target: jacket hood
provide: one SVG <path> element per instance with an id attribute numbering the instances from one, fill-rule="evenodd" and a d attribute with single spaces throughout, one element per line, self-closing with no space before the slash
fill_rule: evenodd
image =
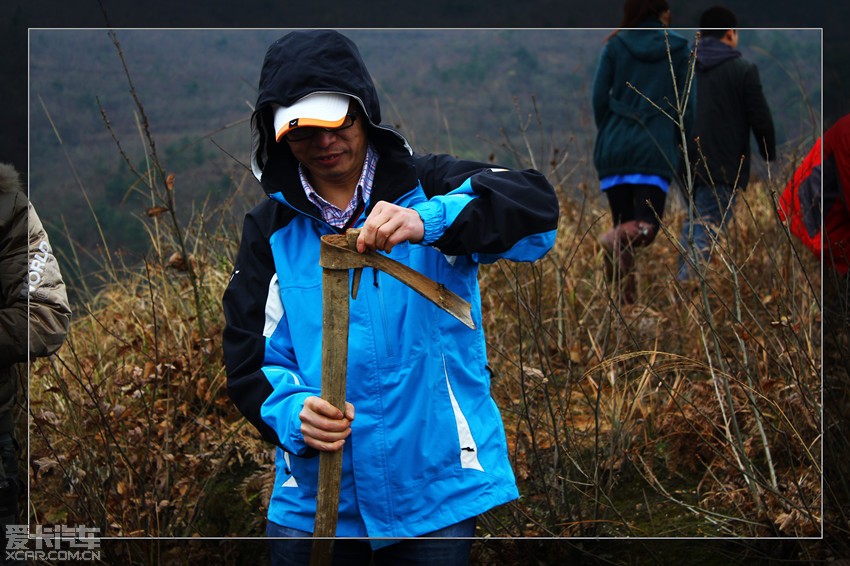
<path id="1" fill-rule="evenodd" d="M 375 86 L 356 46 L 350 39 L 333 30 L 294 31 L 275 41 L 267 50 L 260 77 L 259 92 L 256 110 L 274 102 L 284 106 L 289 106 L 308 94 L 319 92 L 339 93 L 357 98 L 371 121 L 377 124 L 381 120 L 379 104 Z"/>
<path id="2" fill-rule="evenodd" d="M 719 38 L 713 37 L 706 37 L 697 45 L 697 66 L 702 70 L 707 70 L 731 59 L 737 58 L 742 56 L 741 52 L 722 42 Z"/>
<path id="3" fill-rule="evenodd" d="M 260 76 L 257 104 L 251 118 L 252 140 L 251 164 L 255 177 L 262 182 L 264 169 L 271 159 L 282 161 L 282 170 L 292 169 L 296 162 L 285 142 L 276 143 L 274 133 L 272 103 L 289 106 L 310 93 L 338 93 L 354 98 L 360 105 L 366 115 L 371 140 L 388 135 L 410 149 L 405 139 L 389 127 L 380 126 L 381 114 L 376 88 L 356 45 L 347 37 L 333 30 L 299 31 L 289 33 L 272 43 L 265 56 Z"/>
<path id="4" fill-rule="evenodd" d="M 654 18 L 645 20 L 637 27 L 641 29 L 632 29 L 621 31 L 614 36 L 611 40 L 619 40 L 636 59 L 652 62 L 667 58 L 667 40 L 669 43 L 671 52 L 677 51 L 681 49 L 687 49 L 687 40 L 676 32 L 668 31 L 665 38 L 665 34 L 654 32 L 649 30 L 662 31 L 663 27 L 660 21 Z"/>

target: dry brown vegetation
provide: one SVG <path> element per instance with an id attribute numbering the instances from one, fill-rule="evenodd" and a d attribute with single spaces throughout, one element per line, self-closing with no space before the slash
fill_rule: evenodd
<path id="1" fill-rule="evenodd" d="M 684 288 L 674 280 L 678 257 L 675 245 L 683 213 L 675 207 L 666 215 L 672 233 L 640 253 L 639 303 L 623 307 L 603 277 L 602 252 L 594 237 L 604 212 L 590 207 L 583 220 L 573 214 L 582 207 L 565 199 L 559 242 L 546 260 L 530 266 L 497 265 L 484 271 L 482 286 L 492 359 L 496 374 L 494 391 L 504 411 L 518 477 L 527 487 L 508 531 L 517 536 L 812 536 L 821 533 L 820 453 L 820 323 L 816 259 L 797 253 L 774 214 L 767 186 L 753 186 L 738 204 L 734 226 L 719 242 L 705 278 Z"/>
<path id="2" fill-rule="evenodd" d="M 755 184 L 737 201 L 733 225 L 716 243 L 712 261 L 698 282 L 683 288 L 673 280 L 679 255 L 678 229 L 686 213 L 674 197 L 665 218 L 666 231 L 638 257 L 639 302 L 624 307 L 603 276 L 603 253 L 595 238 L 608 227 L 607 211 L 594 190 L 566 172 L 574 170 L 569 152 L 552 144 L 520 151 L 507 141 L 503 146 L 517 161 L 543 170 L 560 192 L 562 215 L 555 249 L 535 264 L 499 263 L 481 268 L 481 285 L 485 326 L 494 374 L 492 391 L 502 412 L 522 499 L 481 517 L 478 530 L 485 537 L 781 537 L 820 536 L 825 521 L 821 486 L 822 420 L 819 263 L 793 241 L 775 213 L 776 196 L 794 163 L 790 155 L 765 183 Z M 32 521 L 41 523 L 85 524 L 100 527 L 104 536 L 261 536 L 272 478 L 272 450 L 239 415 L 227 397 L 220 345 L 223 317 L 220 302 L 234 257 L 239 234 L 229 215 L 202 211 L 184 226 L 171 214 L 181 185 L 153 158 L 139 185 L 151 195 L 146 224 L 152 250 L 141 264 L 126 265 L 106 248 L 101 271 L 78 306 L 68 342 L 56 357 L 34 364 L 30 384 L 31 429 L 30 474 Z M 113 546 L 111 559 L 126 563 L 166 563 L 184 551 L 173 548 L 142 549 L 127 544 Z M 258 193 L 247 173 L 234 179 L 234 195 L 223 210 L 242 209 Z M 497 560 L 483 542 L 476 556 L 479 561 Z"/>
<path id="3" fill-rule="evenodd" d="M 797 250 L 772 211 L 772 187 L 753 186 L 738 203 L 735 223 L 718 244 L 717 254 L 701 284 L 685 289 L 671 280 L 677 259 L 674 236 L 660 239 L 640 255 L 639 303 L 622 308 L 602 276 L 602 252 L 594 238 L 607 225 L 596 198 L 569 199 L 562 185 L 563 214 L 555 250 L 536 264 L 499 263 L 482 268 L 481 282 L 487 335 L 494 372 L 493 393 L 502 410 L 522 500 L 481 519 L 482 535 L 504 536 L 812 536 L 821 532 L 820 443 L 821 413 L 817 260 Z M 35 365 L 31 382 L 31 480 L 33 517 L 38 522 L 98 524 L 105 535 L 210 536 L 261 535 L 264 510 L 272 480 L 272 453 L 234 409 L 226 395 L 220 349 L 222 318 L 219 300 L 227 281 L 238 235 L 234 227 L 223 223 L 210 230 L 200 216 L 187 230 L 192 240 L 207 243 L 192 250 L 205 326 L 201 335 L 192 285 L 184 267 L 170 259 L 179 247 L 159 218 L 148 219 L 153 250 L 145 265 L 105 268 L 103 289 L 78 308 L 70 338 L 57 357 Z M 681 222 L 683 212 L 674 206 L 666 216 L 672 230 Z"/>

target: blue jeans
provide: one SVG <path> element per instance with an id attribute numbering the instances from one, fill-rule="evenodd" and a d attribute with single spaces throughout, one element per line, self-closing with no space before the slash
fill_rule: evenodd
<path id="1" fill-rule="evenodd" d="M 736 192 L 731 185 L 722 185 L 710 186 L 703 184 L 696 184 L 694 188 L 693 203 L 694 210 L 693 239 L 693 245 L 697 252 L 697 262 L 707 262 L 710 258 L 712 242 L 730 219 Z M 696 274 L 690 264 L 693 260 L 689 236 L 689 232 L 691 228 L 689 217 L 686 217 L 681 232 L 680 241 L 685 251 L 684 256 L 679 258 L 679 265 L 678 280 L 683 281 L 690 279 Z"/>
<path id="2" fill-rule="evenodd" d="M 374 541 L 390 543 L 374 550 L 368 540 L 358 539 L 338 539 L 334 541 L 333 566 L 375 565 L 446 566 L 462 566 L 468 563 L 472 545 L 471 538 L 450 538 L 454 537 L 474 537 L 476 518 L 471 518 L 464 521 L 416 538 L 396 541 Z M 266 533 L 268 537 L 284 537 L 269 539 L 271 566 L 300 566 L 309 564 L 312 545 L 311 533 L 282 526 L 269 520 Z"/>

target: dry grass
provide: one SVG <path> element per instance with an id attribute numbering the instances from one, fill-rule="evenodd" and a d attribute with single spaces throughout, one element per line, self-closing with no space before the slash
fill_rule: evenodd
<path id="1" fill-rule="evenodd" d="M 665 233 L 638 255 L 639 300 L 625 308 L 603 278 L 603 253 L 595 238 L 608 227 L 607 210 L 598 194 L 579 179 L 570 143 L 530 142 L 531 118 L 521 128 L 524 149 L 505 138 L 503 147 L 518 163 L 542 169 L 559 191 L 563 214 L 553 252 L 536 264 L 499 263 L 481 268 L 483 312 L 494 375 L 492 392 L 501 409 L 522 499 L 482 517 L 478 528 L 486 536 L 816 536 L 822 531 L 820 311 L 816 260 L 798 249 L 775 214 L 775 196 L 791 166 L 766 184 L 752 186 L 736 206 L 734 224 L 718 241 L 710 268 L 698 282 L 685 288 L 673 281 L 679 254 L 678 229 L 686 213 L 674 202 L 665 218 Z M 223 318 L 220 302 L 235 253 L 239 230 L 205 210 L 184 226 L 173 212 L 179 187 L 154 158 L 142 177 L 162 180 L 150 186 L 152 204 L 165 203 L 165 210 L 147 214 L 151 251 L 144 261 L 125 266 L 113 255 L 105 255 L 99 284 L 83 295 L 67 343 L 56 357 L 35 363 L 31 383 L 31 510 L 33 522 L 97 525 L 104 536 L 261 536 L 273 476 L 272 451 L 239 415 L 226 396 L 220 340 Z M 122 563 L 159 563 L 165 550 L 118 546 L 112 558 Z M 247 181 L 234 179 L 236 196 Z M 167 210 L 172 224 L 159 218 Z"/>
<path id="2" fill-rule="evenodd" d="M 604 280 L 598 236 L 608 225 L 600 198 L 560 186 L 563 213 L 555 250 L 536 264 L 499 263 L 481 268 L 481 289 L 493 374 L 493 394 L 502 410 L 522 499 L 480 519 L 483 536 L 809 536 L 821 533 L 821 424 L 818 272 L 816 260 L 799 251 L 773 213 L 771 195 L 777 185 L 752 187 L 738 203 L 735 222 L 721 240 L 707 276 L 687 289 L 672 281 L 677 261 L 676 235 L 685 212 L 673 205 L 666 217 L 671 233 L 640 253 L 639 303 L 623 308 Z M 173 254 L 179 249 L 171 232 L 154 217 L 142 220 L 150 227 L 151 253 L 142 265 L 106 264 L 100 276 L 105 284 L 78 306 L 69 339 L 57 357 L 35 364 L 31 386 L 31 509 L 34 522 L 98 525 L 106 536 L 260 536 L 273 477 L 272 451 L 241 418 L 226 396 L 219 338 L 223 320 L 220 303 L 238 240 L 238 230 L 225 221 L 209 229 L 215 215 L 205 212 L 184 229 L 198 277 L 206 333 L 199 333 L 193 286 Z M 151 561 L 155 558 L 121 556 L 121 561 Z"/>
<path id="3" fill-rule="evenodd" d="M 756 185 L 739 200 L 732 227 L 719 241 L 707 276 L 685 288 L 676 282 L 678 229 L 685 213 L 675 204 L 666 216 L 668 227 L 653 245 L 639 253 L 639 303 L 622 307 L 603 277 L 602 252 L 594 237 L 608 226 L 607 212 L 590 207 L 583 220 L 574 218 L 585 199 L 563 199 L 563 213 L 557 247 L 539 264 L 520 266 L 498 265 L 482 270 L 482 287 L 491 356 L 497 377 L 493 390 L 505 414 L 517 476 L 523 485 L 524 500 L 512 510 L 512 535 L 747 536 L 817 536 L 821 529 L 820 456 L 820 316 L 816 260 L 797 251 L 773 212 L 770 187 Z M 652 516 L 651 500 L 666 513 L 678 508 L 678 518 L 668 522 Z"/>
<path id="4" fill-rule="evenodd" d="M 200 334 L 192 286 L 183 266 L 173 258 L 178 246 L 151 220 L 152 252 L 140 267 L 114 266 L 101 274 L 106 286 L 79 305 L 67 343 L 55 359 L 35 365 L 31 382 L 31 478 L 33 519 L 38 522 L 84 523 L 99 526 L 104 536 L 158 535 L 163 536 L 218 535 L 237 534 L 256 527 L 262 518 L 219 510 L 221 497 L 234 498 L 231 492 L 249 471 L 266 469 L 270 463 L 267 446 L 260 449 L 226 394 L 220 340 L 223 321 L 220 299 L 227 281 L 234 239 L 223 224 L 210 236 L 199 219 L 191 224 L 195 240 L 203 234 L 208 245 L 196 247 L 192 260 L 199 275 L 205 317 L 209 322 Z M 246 496 L 255 496 L 261 489 L 245 482 Z"/>

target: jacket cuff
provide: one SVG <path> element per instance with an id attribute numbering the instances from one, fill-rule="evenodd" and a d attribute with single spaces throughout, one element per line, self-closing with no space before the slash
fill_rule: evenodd
<path id="1" fill-rule="evenodd" d="M 299 407 L 299 411 L 293 411 L 290 418 L 288 435 L 288 440 L 283 442 L 282 448 L 300 457 L 309 457 L 318 453 L 317 451 L 306 444 L 301 430 L 300 410 L 303 406 L 304 402 L 309 394 L 303 394 L 300 403 L 296 403 Z"/>
<path id="2" fill-rule="evenodd" d="M 420 243 L 424 245 L 430 245 L 442 236 L 446 229 L 445 214 L 443 205 L 435 200 L 414 204 L 411 208 L 417 212 L 423 221 L 424 229 L 424 235 L 423 239 Z"/>

